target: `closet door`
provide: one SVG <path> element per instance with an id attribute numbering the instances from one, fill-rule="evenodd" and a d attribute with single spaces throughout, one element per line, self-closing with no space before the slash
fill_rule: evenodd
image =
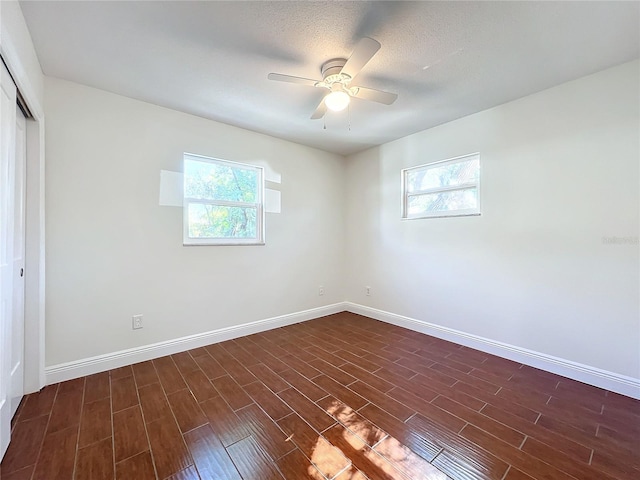
<path id="1" fill-rule="evenodd" d="M 1 73 L 0 78 L 0 457 L 4 455 L 10 439 L 10 426 L 12 414 L 11 397 L 12 329 L 13 315 L 12 311 L 13 295 L 13 269 L 14 213 L 15 193 L 14 182 L 15 174 L 16 88 L 4 64 L 0 62 Z"/>
<path id="2" fill-rule="evenodd" d="M 26 181 L 26 118 L 16 104 L 16 122 L 14 176 L 13 229 L 12 288 L 12 304 L 11 309 L 12 315 L 11 328 L 12 332 L 10 374 L 10 386 L 11 416 L 16 412 L 24 393 L 24 341 L 25 303 L 25 223 Z"/>

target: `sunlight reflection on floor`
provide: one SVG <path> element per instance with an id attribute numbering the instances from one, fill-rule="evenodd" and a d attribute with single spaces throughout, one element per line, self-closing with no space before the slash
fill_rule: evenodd
<path id="1" fill-rule="evenodd" d="M 351 461 L 359 461 L 377 469 L 381 477 L 392 479 L 433 480 L 447 480 L 446 475 L 437 469 L 424 459 L 413 453 L 410 449 L 363 418 L 348 406 L 334 399 L 325 410 L 343 425 L 338 427 L 333 427 L 329 430 L 341 429 L 342 442 L 342 452 Z M 311 456 L 311 461 L 323 472 L 328 473 L 325 466 L 335 466 L 335 451 L 326 447 L 324 439 L 319 438 Z M 353 480 L 365 478 L 353 464 L 336 478 L 336 480 Z M 350 448 L 352 452 L 344 452 Z"/>
<path id="2" fill-rule="evenodd" d="M 345 468 L 345 462 L 348 462 L 344 455 L 335 447 L 328 442 L 324 438 L 319 437 L 313 450 L 311 456 L 311 461 L 317 468 L 319 470 L 331 478 Z"/>

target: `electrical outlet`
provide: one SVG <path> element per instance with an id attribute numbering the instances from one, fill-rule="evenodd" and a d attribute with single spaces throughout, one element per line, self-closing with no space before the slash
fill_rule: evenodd
<path id="1" fill-rule="evenodd" d="M 318 294 L 319 296 L 323 296 L 324 294 L 324 286 L 319 286 L 318 290 Z"/>
<path id="2" fill-rule="evenodd" d="M 143 327 L 143 316 L 144 315 L 140 314 L 138 315 L 134 315 L 132 318 L 132 329 L 142 329 Z"/>
<path id="3" fill-rule="evenodd" d="M 365 286 L 365 290 L 366 296 L 370 296 L 371 292 L 371 287 L 369 286 Z"/>

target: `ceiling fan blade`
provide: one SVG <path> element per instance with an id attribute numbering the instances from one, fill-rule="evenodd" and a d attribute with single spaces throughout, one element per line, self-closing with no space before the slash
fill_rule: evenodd
<path id="1" fill-rule="evenodd" d="M 319 81 L 317 80 L 309 79 L 301 77 L 292 76 L 274 73 L 268 73 L 268 79 L 278 81 L 293 83 L 311 86 L 315 86 Z"/>
<path id="2" fill-rule="evenodd" d="M 319 119 L 323 117 L 325 115 L 326 111 L 326 106 L 323 98 L 311 117 L 311 119 Z"/>
<path id="3" fill-rule="evenodd" d="M 371 59 L 381 47 L 380 43 L 375 40 L 368 37 L 364 37 L 359 41 L 350 57 L 342 68 L 341 73 L 347 74 L 353 79 L 360 71 Z"/>
<path id="4" fill-rule="evenodd" d="M 359 89 L 354 96 L 358 98 L 384 104 L 389 105 L 393 104 L 398 97 L 398 94 L 373 89 L 361 87 L 355 87 Z"/>

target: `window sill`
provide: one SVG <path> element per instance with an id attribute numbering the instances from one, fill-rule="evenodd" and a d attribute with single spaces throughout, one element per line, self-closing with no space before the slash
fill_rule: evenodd
<path id="1" fill-rule="evenodd" d="M 481 211 L 476 213 L 465 213 L 455 214 L 455 213 L 443 215 L 427 215 L 419 216 L 405 217 L 401 217 L 401 220 L 414 220 L 425 219 L 446 218 L 459 217 L 482 216 Z"/>

